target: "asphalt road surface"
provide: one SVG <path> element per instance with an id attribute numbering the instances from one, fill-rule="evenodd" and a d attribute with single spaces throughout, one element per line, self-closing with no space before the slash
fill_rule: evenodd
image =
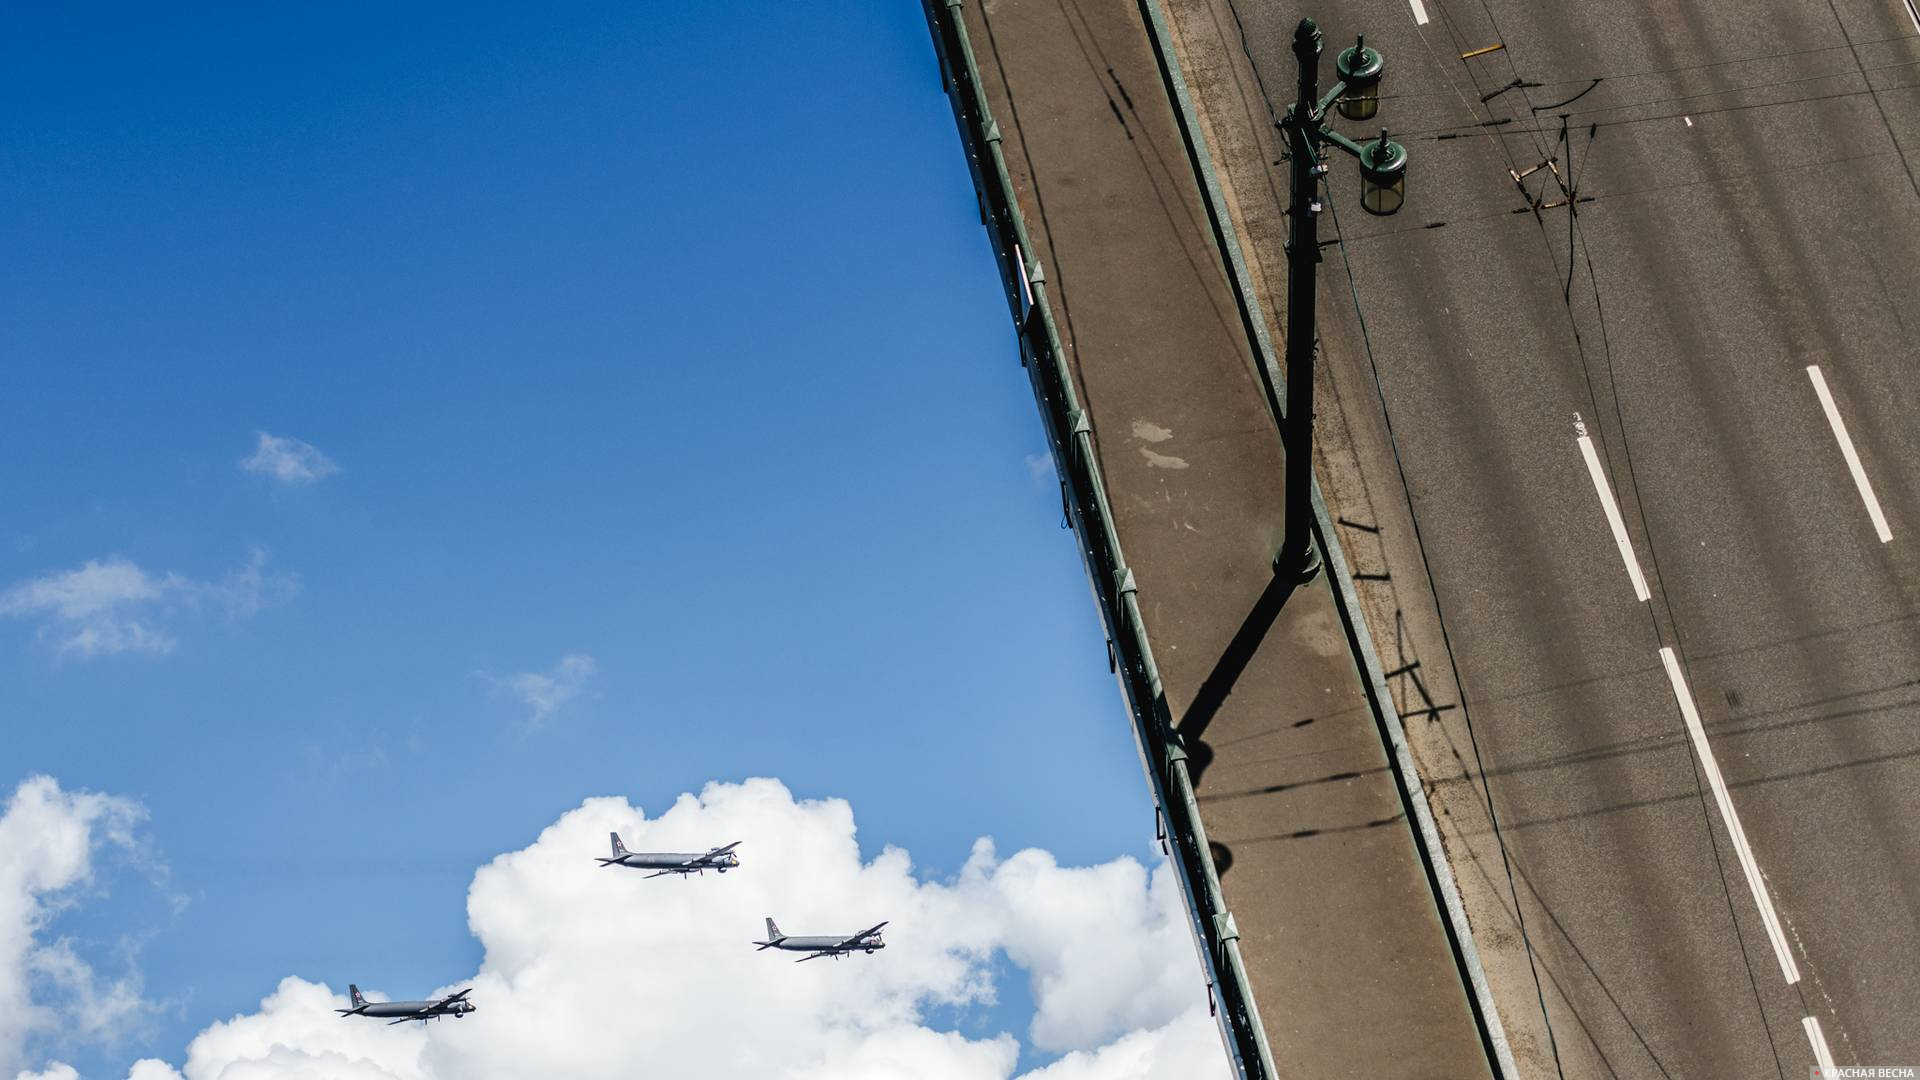
<path id="1" fill-rule="evenodd" d="M 1920 1064 L 1920 387 L 1920 16 L 1903 0 L 1593 0 L 1575 5 L 1496 0 L 1346 0 L 1317 9 L 1235 0 L 1254 68 L 1285 105 L 1295 78 L 1290 38 L 1303 13 L 1326 30 L 1325 89 L 1337 54 L 1360 31 L 1387 56 L 1386 98 L 1368 136 L 1384 121 L 1411 152 L 1408 207 L 1393 219 L 1360 214 L 1353 163 L 1335 159 L 1328 179 L 1344 241 L 1368 330 L 1363 339 L 1336 247 L 1322 270 L 1321 327 L 1344 409 L 1386 407 L 1427 561 L 1393 567 L 1396 586 L 1430 571 L 1485 783 L 1497 811 L 1537 983 L 1501 985 L 1502 1013 L 1534 1076 L 1799 1077 L 1824 1054 L 1840 1064 Z M 1402 497 L 1390 458 L 1364 463 L 1375 498 Z"/>

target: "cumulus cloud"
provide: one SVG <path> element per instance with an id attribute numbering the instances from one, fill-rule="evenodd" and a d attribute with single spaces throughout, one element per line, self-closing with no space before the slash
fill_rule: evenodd
<path id="1" fill-rule="evenodd" d="M 257 431 L 257 443 L 253 453 L 240 462 L 245 471 L 268 477 L 283 485 L 302 485 L 311 484 L 341 471 L 340 467 L 314 446 L 296 438 L 277 436 Z"/>
<path id="2" fill-rule="evenodd" d="M 1219 1030 L 1205 1008 L 1195 1004 L 1169 1024 L 1155 1029 L 1130 1032 L 1110 1044 L 1091 1051 L 1074 1051 L 1051 1065 L 1028 1074 L 1023 1080 L 1182 1080 L 1201 1075 L 1227 1075 L 1227 1070 Z M 1211 1063 L 1219 1061 L 1218 1067 L 1196 1067 L 1196 1063 Z"/>
<path id="3" fill-rule="evenodd" d="M 178 640 L 168 624 L 189 611 L 218 611 L 234 618 L 249 618 L 265 607 L 285 602 L 298 590 L 296 578 L 266 571 L 266 553 L 255 548 L 246 563 L 215 581 L 199 581 L 174 573 L 155 575 L 120 555 L 89 561 L 80 567 L 18 582 L 0 593 L 0 615 L 39 621 L 41 634 L 56 640 L 59 655 L 84 658 L 130 652 L 167 653 L 175 648 Z"/>
<path id="4" fill-rule="evenodd" d="M 285 977 L 254 1012 L 212 1024 L 191 1042 L 179 1071 L 136 1073 L 129 1080 L 450 1080 L 560 1076 L 584 1080 L 649 1075 L 728 1080 L 1009 1080 L 1016 1070 L 1023 1039 L 1012 1031 L 977 1037 L 938 1027 L 935 1015 L 980 1015 L 996 994 L 994 970 L 1010 964 L 1029 983 L 1036 1011 L 1025 1038 L 1064 1056 L 1022 1080 L 1212 1080 L 1228 1075 L 1171 871 L 1123 858 L 1095 867 L 1063 868 L 1046 852 L 1028 850 L 1003 858 L 987 840 L 977 843 L 963 869 L 949 880 L 922 880 L 905 851 L 890 847 L 863 861 L 850 806 L 841 800 L 796 800 L 778 780 L 756 779 L 737 784 L 713 783 L 653 819 L 620 798 L 592 798 L 551 825 L 528 847 L 498 857 L 476 873 L 468 893 L 467 922 L 484 950 L 479 972 L 440 987 L 394 986 L 392 996 L 411 998 L 471 987 L 477 1014 L 418 1026 L 339 1019 L 345 981 L 369 978 L 347 969 L 324 983 Z M 740 839 L 743 866 L 728 875 L 654 879 L 594 862 L 614 830 L 635 850 L 696 850 Z M 751 947 L 768 915 L 790 933 L 848 934 L 888 919 L 888 948 L 874 956 L 808 962 Z"/>
<path id="5" fill-rule="evenodd" d="M 530 709 L 528 720 L 533 727 L 545 726 L 562 706 L 579 695 L 588 679 L 598 670 L 594 658 L 588 655 L 576 654 L 563 657 L 554 667 L 544 672 L 522 672 L 503 677 L 487 677 L 496 685 L 518 699 Z"/>
<path id="6" fill-rule="evenodd" d="M 100 794 L 64 791 L 53 779 L 42 776 L 28 779 L 15 790 L 0 817 L 0 1076 L 22 1068 L 30 1044 L 45 1041 L 106 1041 L 147 1011 L 137 976 L 103 977 L 78 953 L 72 941 L 45 937 L 55 915 L 75 902 L 76 893 L 93 881 L 94 856 L 103 847 L 132 848 L 132 829 L 144 816 L 140 807 L 130 801 Z M 23 1074 L 30 1079 L 72 1080 L 73 1070 L 56 1063 L 40 1074 Z"/>

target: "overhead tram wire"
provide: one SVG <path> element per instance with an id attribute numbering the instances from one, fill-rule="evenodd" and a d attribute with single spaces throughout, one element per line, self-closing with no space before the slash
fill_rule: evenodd
<path id="1" fill-rule="evenodd" d="M 1838 44 L 1681 66 L 1634 71 L 1609 73 L 1531 83 L 1533 87 L 1573 86 L 1593 82 L 1612 82 L 1693 71 L 1844 50 L 1850 47 L 1845 44 Z M 1416 90 L 1378 95 L 1379 100 L 1442 97 L 1458 91 L 1440 90 L 1420 91 Z M 1905 34 L 1889 37 L 1865 40 L 1853 44 L 1858 47 L 1904 41 L 1920 42 L 1920 34 Z"/>
<path id="2" fill-rule="evenodd" d="M 1873 72 L 1920 66 L 1920 58 L 1895 63 L 1771 81 L 1741 86 L 1650 98 L 1641 101 L 1606 105 L 1579 110 L 1568 115 L 1575 117 L 1588 116 L 1616 110 L 1762 89 L 1864 75 Z M 1551 107 L 1540 107 L 1536 112 L 1549 111 Z"/>
<path id="3" fill-rule="evenodd" d="M 1908 159 L 1906 151 L 1878 93 L 1875 93 L 1871 99 L 1889 139 L 1900 153 L 1903 168 L 1916 195 L 1920 197 L 1920 176 L 1916 176 L 1912 162 Z M 1872 90 L 1872 81 L 1866 75 L 1867 68 L 1862 62 L 1858 49 L 1834 0 L 1828 0 L 1828 8 L 1842 37 L 1848 44 L 1851 56 L 1865 83 Z M 1915 16 L 1916 27 L 1920 27 L 1920 14 L 1915 14 L 1911 0 L 1906 0 L 1909 13 Z"/>
<path id="4" fill-rule="evenodd" d="M 1414 523 L 1415 537 L 1434 602 L 1436 617 L 1473 756 L 1475 769 L 1479 772 L 1484 803 L 1499 850 L 1516 921 L 1536 993 L 1536 1001 L 1546 1033 L 1556 1076 L 1561 1080 L 1565 1080 L 1565 1068 L 1551 1011 L 1546 1001 L 1536 950 L 1526 923 L 1523 906 L 1518 891 L 1512 856 L 1497 812 L 1467 697 L 1465 683 L 1461 675 L 1443 610 L 1436 579 L 1419 526 L 1411 488 L 1399 455 L 1398 444 L 1394 442 L 1395 461 L 1410 519 Z M 1434 54 L 1425 34 L 1419 38 L 1427 48 L 1430 57 L 1467 107 L 1469 115 L 1477 115 L 1473 105 L 1454 82 L 1450 66 Z M 1468 51 L 1462 41 L 1459 26 L 1448 6 L 1441 3 L 1440 8 L 1446 32 L 1460 54 Z M 1359 297 L 1335 208 L 1333 214 L 1344 266 L 1348 273 L 1351 292 L 1357 318 L 1359 314 Z M 1370 338 L 1363 330 L 1363 337 L 1383 417 L 1387 410 L 1384 388 L 1371 347 Z M 1457 61 L 1464 69 L 1476 92 L 1480 93 L 1479 105 L 1486 107 L 1490 97 L 1481 88 L 1472 66 L 1463 58 Z M 1486 0 L 1480 0 L 1480 7 L 1494 33 L 1496 40 L 1505 41 L 1505 36 Z M 1524 83 L 1512 53 L 1503 50 L 1501 54 L 1507 63 L 1515 84 Z M 1518 168 L 1508 144 L 1503 140 L 1496 144 L 1513 169 Z M 1535 144 L 1542 157 L 1547 155 L 1536 136 Z M 1328 207 L 1335 207 L 1329 190 Z"/>
<path id="5" fill-rule="evenodd" d="M 1351 300 L 1392 453 L 1398 477 L 1435 608 L 1436 617 L 1458 696 L 1461 714 L 1496 845 L 1500 851 L 1514 915 L 1536 991 L 1536 998 L 1558 1077 L 1565 1080 L 1565 1072 L 1537 964 L 1536 954 L 1517 886 L 1511 855 L 1491 793 L 1490 784 L 1451 640 L 1430 559 L 1419 522 L 1391 414 L 1387 406 L 1383 379 L 1372 346 L 1335 201 L 1329 184 L 1323 195 L 1335 228 L 1336 242 L 1348 281 Z"/>
<path id="6" fill-rule="evenodd" d="M 1714 184 L 1725 183 L 1810 169 L 1828 168 L 1838 165 L 1898 155 L 1896 150 L 1878 151 L 1796 163 L 1775 168 L 1736 173 L 1579 196 L 1577 202 L 1582 206 L 1604 201 Z M 1497 211 L 1344 237 L 1345 243 L 1362 243 L 1441 228 L 1517 217 L 1532 212 L 1528 206 L 1514 209 Z"/>
<path id="7" fill-rule="evenodd" d="M 1575 200 L 1568 205 L 1569 251 L 1568 274 L 1563 300 L 1580 365 L 1586 377 L 1590 405 L 1594 410 L 1597 421 L 1599 405 L 1593 386 L 1588 347 L 1580 325 L 1580 320 L 1571 299 L 1572 278 L 1574 273 L 1571 246 L 1577 238 L 1585 257 L 1589 285 L 1599 323 L 1598 327 L 1619 436 L 1620 447 L 1643 528 L 1647 525 L 1646 512 L 1632 462 L 1631 451 L 1615 377 L 1613 359 L 1598 282 L 1590 252 L 1585 243 L 1585 232 L 1578 221 L 1577 184 L 1576 179 L 1568 197 Z M 1707 830 L 1723 892 L 1731 911 L 1733 907 L 1733 891 L 1717 841 L 1713 834 L 1698 762 L 1689 761 L 1694 771 L 1703 822 L 1707 824 Z M 1517 61 L 1510 52 L 1503 52 L 1513 79 L 1513 87 L 1519 89 L 1523 101 L 1528 105 L 1530 114 L 1537 117 L 1541 110 L 1535 108 L 1524 79 L 1520 74 Z M 1758 1006 L 1761 997 L 1758 982 L 1747 956 L 1743 938 L 1736 925 L 1736 939 L 1741 940 L 1741 955 L 1746 964 L 1748 980 Z M 1548 129 L 1537 126 L 1517 129 L 1517 133 L 1530 133 L 1537 152 L 1544 158 L 1551 157 L 1542 137 Z M 1558 149 L 1571 150 L 1568 143 L 1571 114 L 1561 114 L 1556 138 Z M 1778 1044 L 1762 1007 L 1761 1020 L 1778 1070 L 1780 1065 Z M 1615 126 L 1629 121 L 1589 122 L 1587 136 L 1589 152 L 1601 126 Z M 1480 6 L 1493 28 L 1497 40 L 1505 40 L 1487 0 L 1479 0 Z M 1547 222 L 1536 212 L 1533 217 L 1550 255 L 1553 246 L 1547 234 Z M 1659 602 L 1666 607 L 1669 620 L 1674 620 L 1671 601 L 1662 588 Z M 1655 580 L 1660 581 L 1658 553 L 1650 550 Z M 1655 611 L 1648 610 L 1656 638 L 1660 637 L 1660 627 Z M 1869 93 L 1874 92 L 1871 79 L 1861 70 L 1861 78 Z M 1511 153 L 1504 138 L 1496 143 L 1511 161 Z M 1609 466 L 1612 461 L 1611 440 L 1605 450 Z M 1853 54 L 1856 69 L 1860 68 L 1857 50 Z M 1488 95 L 1481 98 L 1483 105 L 1494 95 Z M 1569 168 L 1574 164 L 1570 157 Z"/>
<path id="8" fill-rule="evenodd" d="M 1623 461 L 1642 528 L 1648 531 L 1648 553 L 1655 582 L 1660 583 L 1659 603 L 1667 609 L 1667 616 L 1677 635 L 1678 620 L 1664 582 L 1638 477 L 1633 463 L 1602 298 L 1590 248 L 1575 205 L 1568 207 L 1569 269 L 1567 303 L 1570 318 L 1573 314 L 1571 299 L 1574 247 L 1576 243 L 1585 263 L 1589 288 L 1595 309 L 1609 389 Z M 1734 907 L 1732 886 L 1706 806 L 1708 795 L 1699 763 L 1690 758 L 1701 813 L 1730 915 Z M 1735 920 L 1734 931 L 1759 1016 L 1779 1075 L 1785 1076 L 1779 1046 L 1762 1002 L 1761 990 L 1747 951 L 1744 935 Z M 1650 604 L 1647 613 L 1656 642 L 1664 640 L 1659 617 Z M 1568 150 L 1571 177 L 1573 157 L 1564 117 L 1559 144 Z M 1588 379 L 1589 402 L 1597 422 L 1599 415 L 1599 402 Z M 1587 137 L 1588 160 L 1598 128 L 1590 125 Z M 1576 330 L 1576 344 L 1580 351 L 1583 370 L 1587 362 L 1586 350 Z M 1611 447 L 1606 452 L 1611 464 Z"/>
<path id="9" fill-rule="evenodd" d="M 1575 273 L 1572 246 L 1577 239 L 1584 254 L 1589 285 L 1598 321 L 1599 336 L 1619 436 L 1618 440 L 1643 528 L 1647 527 L 1647 518 L 1632 460 L 1630 444 L 1621 407 L 1611 348 L 1599 286 L 1590 253 L 1585 244 L 1585 232 L 1578 220 L 1578 184 L 1569 139 L 1571 114 L 1562 113 L 1555 137 L 1555 149 L 1569 152 L 1568 267 L 1562 298 L 1575 348 L 1596 420 L 1599 416 L 1599 402 L 1593 385 L 1588 344 L 1581 328 L 1581 321 L 1572 301 L 1572 286 Z M 1513 78 L 1511 86 L 1518 90 L 1531 115 L 1537 117 L 1542 110 L 1535 107 L 1524 78 L 1520 74 L 1518 63 L 1511 52 L 1502 52 Z M 1724 896 L 1732 909 L 1732 886 L 1709 821 L 1708 834 Z M 1519 133 L 1531 133 L 1536 152 L 1544 159 L 1551 158 L 1544 136 L 1548 129 L 1537 126 L 1519 129 Z M 1709 819 L 1698 763 L 1692 761 L 1703 822 Z M 1537 211 L 1532 216 L 1550 256 L 1553 251 L 1546 220 Z M 1494 31 L 1496 39 L 1504 41 L 1505 36 L 1486 0 L 1478 1 Z M 1779 1050 L 1763 1009 L 1761 1018 L 1778 1070 Z M 1589 159 L 1592 147 L 1602 123 L 1589 121 L 1587 135 Z M 1761 998 L 1758 983 L 1749 961 L 1747 967 L 1748 980 L 1757 1004 Z M 1674 618 L 1670 599 L 1662 588 L 1659 602 L 1667 607 L 1669 620 Z M 1656 583 L 1661 580 L 1657 552 L 1650 551 Z M 1648 612 L 1657 639 L 1660 635 L 1659 621 L 1651 608 Z M 1496 143 L 1511 162 L 1511 152 L 1505 139 Z M 1610 467 L 1612 463 L 1612 440 L 1603 447 Z M 1484 107 L 1496 94 L 1482 95 L 1481 102 Z M 1665 1066 L 1654 1056 L 1656 1066 L 1665 1074 Z M 1862 73 L 1862 80 L 1871 90 L 1871 81 Z M 1557 1044 L 1555 1050 L 1556 1068 L 1560 1066 Z M 1746 959 L 1745 945 L 1742 939 L 1741 954 Z M 1562 104 L 1567 104 L 1583 95 L 1576 95 Z M 1741 937 L 1736 925 L 1736 939 Z M 1492 119 L 1490 107 L 1487 116 Z M 1645 1047 L 1651 1056 L 1651 1047 Z"/>
<path id="10" fill-rule="evenodd" d="M 1536 998 L 1559 1079 L 1566 1078 L 1536 959 L 1536 954 L 1517 889 L 1511 854 L 1494 804 L 1491 789 L 1440 600 L 1434 574 L 1414 508 L 1413 498 L 1386 401 L 1378 365 L 1374 356 L 1331 189 L 1323 180 L 1320 186 L 1334 225 L 1336 240 L 1348 278 L 1351 297 L 1394 458 L 1396 469 L 1435 607 L 1435 613 L 1459 699 L 1460 711 L 1467 733 L 1494 838 L 1499 849 L 1516 920 L 1536 992 Z M 1277 127 L 1281 119 L 1254 57 L 1236 0 L 1226 0 L 1240 42 L 1270 120 Z"/>
<path id="11" fill-rule="evenodd" d="M 1920 66 L 1920 58 L 1817 75 L 1768 80 L 1715 90 L 1650 98 L 1637 102 L 1591 107 L 1568 115 L 1574 118 L 1597 115 L 1618 109 L 1647 106 L 1842 77 L 1856 74 L 1867 80 L 1867 89 L 1762 104 L 1786 104 L 1901 90 L 1920 83 L 1896 86 L 1874 86 L 1867 73 Z M 1699 65 L 1543 82 L 1532 82 L 1517 78 L 1504 89 L 1529 89 L 1585 85 L 1591 90 L 1607 83 L 1655 75 L 1697 70 L 1842 49 L 1847 46 L 1831 46 Z M 1511 118 L 1418 129 L 1405 133 L 1406 137 L 1445 140 L 1496 133 L 1542 136 L 1553 134 L 1551 125 L 1531 128 L 1512 126 Z M 1620 121 L 1600 121 L 1600 126 L 1712 114 L 1730 110 L 1718 108 Z M 1443 96 L 1449 92 L 1435 90 L 1381 96 L 1383 100 L 1392 97 L 1410 98 Z M 1863 45 L 1909 40 L 1920 41 L 1920 35 L 1905 35 L 1857 43 Z M 1474 105 L 1453 86 L 1452 91 L 1470 114 L 1475 113 Z M 1555 106 L 1529 106 L 1529 113 L 1537 114 L 1551 111 Z M 1585 92 L 1561 104 L 1568 104 Z"/>
<path id="12" fill-rule="evenodd" d="M 1753 103 L 1614 120 L 1594 121 L 1589 126 L 1604 128 L 1675 119 L 1693 118 L 1765 108 L 1771 108 L 1866 96 L 1896 90 L 1920 87 L 1920 82 L 1896 87 L 1883 87 L 1767 102 Z M 1447 141 L 1504 134 L 1528 134 L 1551 135 L 1557 132 L 1558 126 L 1518 126 L 1501 121 L 1479 125 L 1474 129 L 1430 129 L 1425 133 L 1408 133 L 1403 137 L 1425 141 Z"/>
<path id="13" fill-rule="evenodd" d="M 1920 67 L 1920 58 L 1897 63 L 1797 78 L 1681 95 L 1670 95 L 1633 102 L 1600 106 L 1563 114 L 1575 126 L 1592 123 L 1605 127 L 1690 116 L 1700 116 L 1758 108 L 1790 105 L 1883 93 L 1917 87 L 1920 83 L 1903 84 L 1896 86 L 1873 86 L 1869 78 L 1867 88 L 1839 92 L 1649 116 L 1611 120 L 1589 121 L 1581 119 L 1623 109 L 1637 108 L 1804 83 L 1865 76 L 1871 72 Z M 1492 134 L 1524 134 L 1555 135 L 1559 126 L 1518 126 L 1506 121 L 1484 121 L 1420 129 L 1400 133 L 1403 138 L 1442 140 Z"/>

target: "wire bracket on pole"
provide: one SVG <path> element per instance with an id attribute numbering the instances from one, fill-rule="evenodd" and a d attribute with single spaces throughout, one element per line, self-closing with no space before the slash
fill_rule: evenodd
<path id="1" fill-rule="evenodd" d="M 1569 186 L 1566 177 L 1558 168 L 1557 157 L 1549 156 L 1537 164 L 1523 170 L 1508 169 L 1508 173 L 1528 203 L 1527 207 L 1516 209 L 1515 213 L 1535 212 L 1569 205 L 1574 201 L 1575 193 Z M 1560 198 L 1549 201 L 1544 192 L 1537 198 L 1528 188 L 1525 179 L 1544 169 L 1550 173 L 1561 194 Z"/>
<path id="2" fill-rule="evenodd" d="M 1555 177 L 1559 176 L 1556 164 L 1556 158 L 1551 156 L 1524 170 L 1517 170 L 1509 169 L 1509 174 L 1515 183 L 1519 183 L 1527 177 L 1544 168 L 1552 170 Z"/>

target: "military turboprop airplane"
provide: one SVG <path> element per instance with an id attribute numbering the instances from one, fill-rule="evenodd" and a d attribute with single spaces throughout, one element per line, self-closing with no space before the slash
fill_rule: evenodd
<path id="1" fill-rule="evenodd" d="M 792 951 L 803 951 L 812 954 L 799 959 L 796 963 L 828 956 L 837 957 L 855 952 L 870 953 L 886 947 L 880 932 L 888 923 L 884 922 L 858 934 L 847 937 L 817 936 L 795 937 L 782 934 L 771 917 L 766 920 L 767 941 L 755 942 L 760 951 L 770 948 Z"/>
<path id="2" fill-rule="evenodd" d="M 700 854 L 678 853 L 634 853 L 627 850 L 617 832 L 611 835 L 612 858 L 597 858 L 602 866 L 618 865 L 638 869 L 650 869 L 658 872 L 645 875 L 649 878 L 673 874 L 701 873 L 707 869 L 713 869 L 723 874 L 729 869 L 739 867 L 739 858 L 731 852 L 741 843 L 736 841 Z"/>
<path id="3" fill-rule="evenodd" d="M 458 1019 L 477 1010 L 477 1006 L 466 999 L 472 990 L 463 990 L 435 1001 L 403 1001 L 369 1002 L 364 998 L 356 985 L 349 985 L 352 1008 L 344 1010 L 335 1010 L 344 1017 L 356 1015 L 377 1018 L 395 1017 L 388 1026 L 413 1021 L 424 1021 L 450 1015 Z"/>

